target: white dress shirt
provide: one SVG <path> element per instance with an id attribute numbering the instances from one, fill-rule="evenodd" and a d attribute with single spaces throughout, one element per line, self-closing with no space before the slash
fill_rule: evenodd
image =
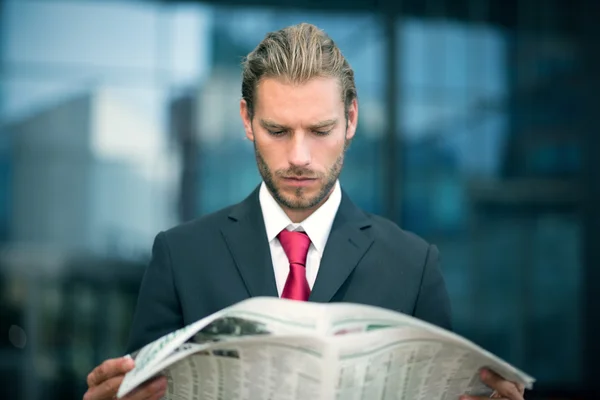
<path id="1" fill-rule="evenodd" d="M 323 253 L 333 222 L 341 201 L 341 190 L 339 181 L 337 181 L 331 194 L 324 204 L 303 221 L 299 223 L 293 223 L 275 200 L 263 182 L 260 187 L 259 196 L 260 205 L 262 210 L 274 271 L 279 297 L 282 293 L 289 271 L 289 261 L 277 237 L 284 228 L 293 231 L 304 231 L 311 240 L 306 263 L 306 277 L 311 290 L 315 282 Z"/>

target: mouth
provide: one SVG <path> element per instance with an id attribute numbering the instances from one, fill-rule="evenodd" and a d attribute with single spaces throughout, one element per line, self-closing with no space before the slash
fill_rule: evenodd
<path id="1" fill-rule="evenodd" d="M 317 181 L 317 179 L 315 178 L 299 177 L 284 177 L 283 179 L 285 183 L 291 186 L 307 186 Z"/>

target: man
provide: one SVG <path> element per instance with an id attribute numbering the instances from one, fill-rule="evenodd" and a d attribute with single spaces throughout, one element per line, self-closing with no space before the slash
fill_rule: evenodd
<path id="1" fill-rule="evenodd" d="M 247 138 L 253 142 L 258 167 L 263 183 L 241 203 L 158 234 L 153 245 L 153 256 L 142 282 L 132 328 L 129 350 L 133 351 L 165 334 L 251 296 L 279 296 L 303 301 L 364 303 L 403 312 L 447 329 L 451 328 L 449 299 L 439 267 L 437 249 L 385 219 L 362 211 L 353 204 L 338 182 L 346 150 L 355 135 L 358 118 L 358 106 L 353 71 L 332 40 L 313 25 L 301 24 L 268 34 L 244 62 L 240 111 Z M 131 358 L 107 360 L 89 375 L 86 400 L 113 398 L 125 372 L 134 367 Z M 514 400 L 522 399 L 522 388 L 503 380 L 491 371 L 482 371 L 482 379 L 502 397 Z M 165 391 L 165 380 L 157 379 L 130 395 L 129 399 L 158 399 Z"/>

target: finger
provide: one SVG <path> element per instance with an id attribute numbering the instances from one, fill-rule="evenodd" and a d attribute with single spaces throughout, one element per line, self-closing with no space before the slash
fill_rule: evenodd
<path id="1" fill-rule="evenodd" d="M 164 390 L 149 398 L 146 400 L 160 400 L 165 396 L 166 392 L 166 387 L 165 390 Z"/>
<path id="2" fill-rule="evenodd" d="M 490 400 L 490 397 L 482 396 L 465 396 L 467 395 L 459 397 L 459 400 Z M 508 400 L 510 399 L 504 398 L 498 398 L 494 397 L 491 399 L 498 400 Z"/>
<path id="3" fill-rule="evenodd" d="M 517 386 L 518 389 L 522 396 L 523 394 L 524 396 L 525 390 L 525 385 L 520 383 L 518 383 Z"/>
<path id="4" fill-rule="evenodd" d="M 165 394 L 167 385 L 166 378 L 162 377 L 157 377 L 145 383 L 129 394 L 122 399 L 125 400 L 140 400 L 161 399 Z"/>
<path id="5" fill-rule="evenodd" d="M 86 393 L 83 400 L 108 400 L 112 399 L 116 394 L 121 383 L 125 376 L 117 376 L 104 381 L 101 384 L 91 387 Z"/>
<path id="6" fill-rule="evenodd" d="M 123 398 L 123 400 L 147 400 L 156 398 L 159 399 L 165 394 L 167 385 L 167 380 L 165 376 L 160 376 L 149 381 L 145 383 L 141 386 L 136 389 Z"/>
<path id="7" fill-rule="evenodd" d="M 124 374 L 133 369 L 135 363 L 130 357 L 121 357 L 107 360 L 97 367 L 88 375 L 87 380 L 88 387 L 92 388 L 111 378 Z"/>
<path id="8" fill-rule="evenodd" d="M 510 400 L 524 400 L 523 395 L 515 383 L 508 381 L 504 379 L 494 372 L 488 369 L 483 369 L 480 374 L 482 381 L 488 386 L 493 389 L 497 391 L 499 395 Z"/>

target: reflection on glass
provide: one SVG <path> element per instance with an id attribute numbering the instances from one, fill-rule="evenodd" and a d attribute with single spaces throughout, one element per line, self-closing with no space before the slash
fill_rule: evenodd
<path id="1" fill-rule="evenodd" d="M 569 180 L 577 169 L 577 139 L 566 125 L 575 118 L 566 103 L 579 104 L 574 88 L 561 85 L 568 59 L 574 55 L 565 42 L 546 39 L 540 41 L 518 40 L 521 46 L 515 51 L 514 37 L 497 27 L 428 20 L 406 20 L 399 23 L 402 103 L 398 105 L 404 154 L 402 217 L 402 227 L 419 233 L 440 247 L 445 276 L 452 300 L 456 330 L 497 354 L 533 373 L 541 383 L 576 385 L 581 376 L 576 366 L 580 364 L 578 301 L 580 262 L 576 248 L 580 242 L 577 204 L 569 201 L 568 189 L 561 195 L 544 195 L 543 188 L 573 187 Z M 571 343 L 557 350 L 556 340 Z M 563 369 L 564 364 L 572 366 L 567 374 Z"/>

